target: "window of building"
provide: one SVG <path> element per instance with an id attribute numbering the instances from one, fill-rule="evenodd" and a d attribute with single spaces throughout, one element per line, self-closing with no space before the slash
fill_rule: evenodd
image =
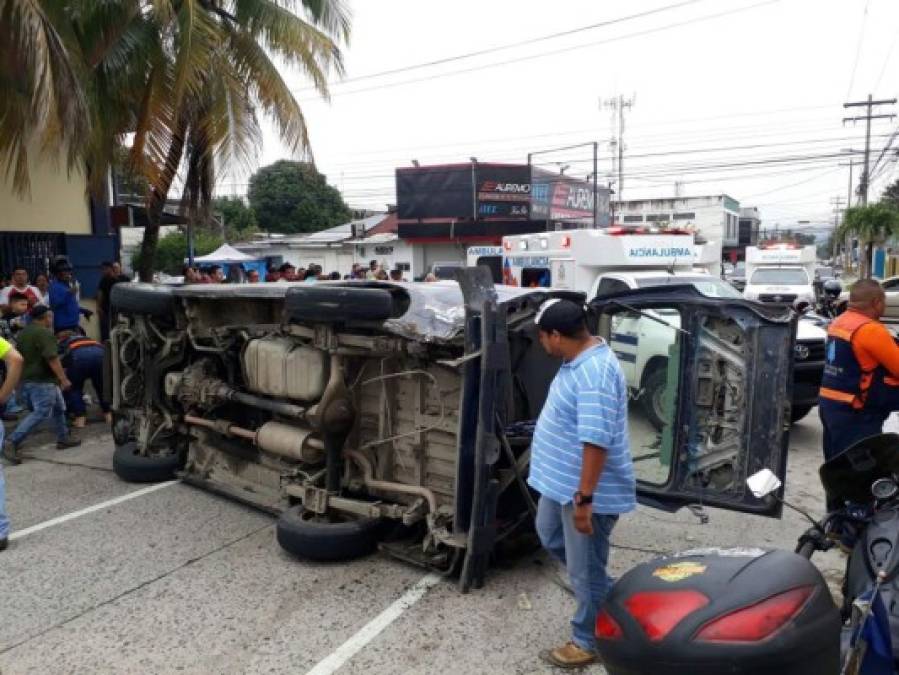
<path id="1" fill-rule="evenodd" d="M 638 222 L 643 222 L 643 215 L 625 215 L 623 218 L 623 222 L 631 223 Z"/>
<path id="2" fill-rule="evenodd" d="M 696 216 L 695 212 L 681 212 L 679 213 L 673 213 L 673 220 L 695 220 Z"/>
<path id="3" fill-rule="evenodd" d="M 671 219 L 669 214 L 649 214 L 645 217 L 647 222 L 666 222 Z"/>

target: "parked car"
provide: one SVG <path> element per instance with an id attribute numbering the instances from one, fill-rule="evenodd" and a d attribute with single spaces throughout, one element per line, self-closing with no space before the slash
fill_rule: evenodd
<path id="1" fill-rule="evenodd" d="M 128 481 L 158 481 L 178 475 L 186 482 L 279 515 L 276 539 L 287 552 L 312 560 L 340 560 L 380 549 L 403 560 L 447 573 L 458 572 L 462 591 L 479 586 L 498 543 L 532 527 L 533 496 L 525 485 L 531 432 L 559 364 L 544 353 L 535 334 L 534 317 L 540 303 L 553 296 L 583 301 L 582 294 L 493 286 L 488 270 L 480 268 L 460 274 L 461 283 L 420 284 L 354 283 L 159 286 L 121 283 L 111 293 L 118 317 L 109 343 L 108 374 L 112 381 L 116 474 Z M 597 330 L 608 339 L 617 314 L 634 310 L 679 315 L 679 329 L 671 346 L 666 393 L 668 421 L 660 434 L 636 413 L 631 422 L 634 444 L 655 449 L 635 456 L 641 501 L 671 510 L 694 502 L 777 517 L 780 503 L 758 501 L 742 486 L 751 468 L 768 465 L 784 477 L 795 317 L 789 313 L 732 298 L 709 298 L 687 285 L 636 290 L 592 303 Z"/>

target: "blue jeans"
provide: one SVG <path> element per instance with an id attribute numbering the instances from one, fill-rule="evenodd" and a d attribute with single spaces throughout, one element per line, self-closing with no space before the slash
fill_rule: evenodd
<path id="1" fill-rule="evenodd" d="M 5 490 L 5 482 L 2 462 L 0 462 L 0 539 L 4 539 L 8 537 L 10 526 L 9 519 L 6 511 Z M 4 428 L 0 422 L 0 446 L 3 442 Z"/>
<path id="2" fill-rule="evenodd" d="M 85 383 L 90 380 L 98 397 L 103 413 L 108 412 L 109 407 L 105 400 L 103 386 L 103 368 L 104 350 L 99 347 L 86 346 L 75 350 L 71 357 L 71 363 L 66 369 L 66 373 L 72 384 L 71 389 L 64 393 L 67 411 L 76 417 L 82 417 L 87 413 L 83 397 Z"/>
<path id="3" fill-rule="evenodd" d="M 609 554 L 611 532 L 618 519 L 617 515 L 593 514 L 593 536 L 583 535 L 576 530 L 574 523 L 574 506 L 570 503 L 564 506 L 542 495 L 539 500 L 536 522 L 537 533 L 545 549 L 566 566 L 574 591 L 578 606 L 572 621 L 572 639 L 580 648 L 595 652 L 595 621 L 598 610 L 604 602 L 611 587 L 611 580 L 606 571 Z"/>
<path id="4" fill-rule="evenodd" d="M 10 434 L 9 439 L 14 445 L 19 445 L 29 433 L 46 420 L 52 419 L 55 426 L 58 441 L 65 440 L 68 436 L 68 429 L 65 416 L 65 405 L 61 390 L 55 383 L 47 383 L 25 382 L 21 388 L 21 394 L 27 406 L 31 411 L 18 425 L 14 431 Z"/>

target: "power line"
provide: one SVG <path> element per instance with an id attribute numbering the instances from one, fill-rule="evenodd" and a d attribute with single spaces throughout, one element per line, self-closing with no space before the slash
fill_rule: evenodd
<path id="1" fill-rule="evenodd" d="M 867 205 L 868 194 L 870 179 L 870 170 L 869 166 L 871 133 L 871 120 L 884 118 L 892 119 L 896 116 L 892 114 L 872 114 L 873 106 L 893 105 L 897 102 L 897 98 L 878 100 L 874 100 L 870 93 L 866 101 L 860 101 L 844 103 L 844 108 L 861 107 L 866 107 L 867 111 L 864 116 L 849 117 L 842 120 L 844 124 L 848 121 L 856 122 L 864 120 L 866 124 L 866 134 L 863 169 L 860 186 L 860 194 L 862 206 Z"/>
<path id="2" fill-rule="evenodd" d="M 870 0 L 866 0 L 862 21 L 858 37 L 857 46 L 854 63 L 851 73 L 849 85 L 846 96 L 847 100 L 851 95 L 853 86 L 860 57 L 863 41 L 868 13 L 869 4 Z"/>
<path id="3" fill-rule="evenodd" d="M 894 49 L 899 41 L 899 29 L 897 29 L 888 51 L 881 70 L 872 90 L 873 91 L 877 90 L 881 82 L 890 62 L 890 59 Z"/>
<path id="4" fill-rule="evenodd" d="M 538 43 L 627 22 L 706 1 L 707 0 L 685 0 L 685 1 L 617 18 L 586 25 L 563 31 L 465 53 L 411 65 L 329 82 L 328 86 L 335 86 L 417 70 L 459 61 L 498 52 Z M 296 90 L 297 92 L 308 91 L 315 91 L 315 87 L 310 86 Z"/>
<path id="5" fill-rule="evenodd" d="M 782 0 L 766 0 L 731 10 L 703 16 L 692 19 L 655 28 L 593 42 L 580 44 L 554 50 L 497 62 L 434 74 L 427 76 L 394 82 L 390 82 L 375 86 L 332 93 L 331 98 L 408 85 L 449 77 L 556 55 L 590 47 L 602 45 L 656 33 L 723 17 L 768 5 L 779 3 Z M 308 99 L 302 102 L 316 101 L 319 99 Z M 296 94 L 301 90 L 291 90 Z"/>

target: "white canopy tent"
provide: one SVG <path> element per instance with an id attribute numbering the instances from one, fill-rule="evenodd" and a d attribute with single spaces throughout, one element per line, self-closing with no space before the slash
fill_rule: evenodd
<path id="1" fill-rule="evenodd" d="M 194 262 L 199 265 L 217 263 L 233 263 L 254 262 L 259 260 L 259 258 L 244 253 L 226 243 L 216 250 L 206 255 L 194 258 Z M 187 257 L 184 261 L 187 262 Z"/>

